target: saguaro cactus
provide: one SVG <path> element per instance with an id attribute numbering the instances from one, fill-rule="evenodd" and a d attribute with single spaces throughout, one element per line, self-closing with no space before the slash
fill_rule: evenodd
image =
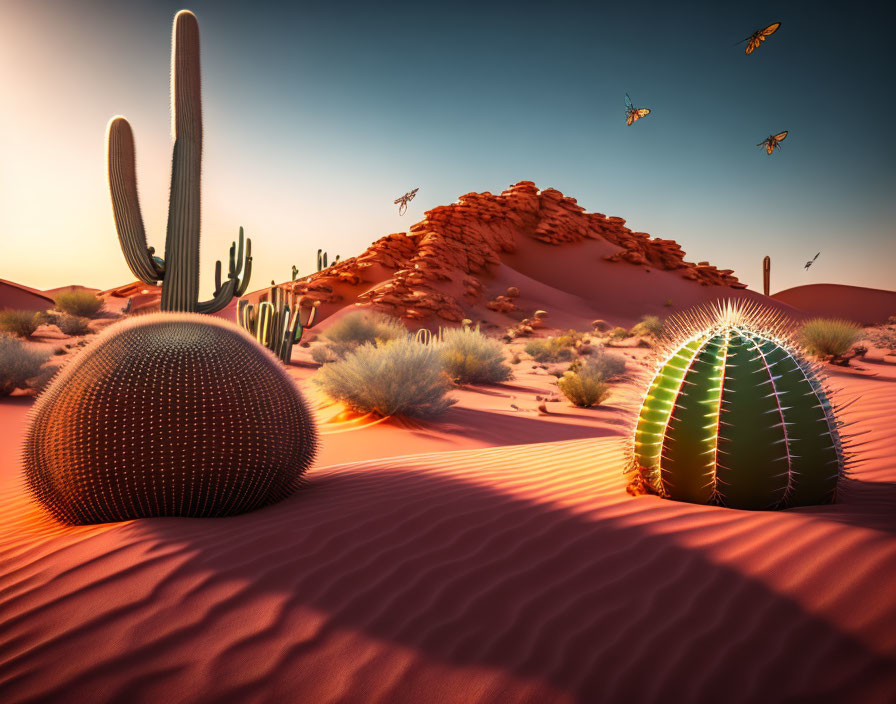
<path id="1" fill-rule="evenodd" d="M 114 217 L 121 247 L 131 271 L 142 281 L 149 284 L 162 283 L 161 311 L 213 313 L 224 308 L 232 298 L 242 296 L 247 287 L 251 273 L 251 240 L 246 241 L 245 271 L 240 275 L 243 265 L 244 233 L 240 227 L 239 245 L 231 245 L 227 282 L 221 283 L 221 261 L 216 264 L 216 287 L 212 300 L 199 303 L 200 187 L 202 140 L 202 122 L 198 23 L 194 14 L 184 9 L 175 15 L 172 40 L 172 101 L 174 142 L 168 220 L 164 259 L 154 256 L 155 250 L 148 246 L 137 191 L 133 130 L 125 117 L 117 116 L 110 121 L 107 131 L 107 152 L 108 174 Z"/>
<path id="2" fill-rule="evenodd" d="M 778 314 L 755 305 L 725 303 L 712 310 L 699 310 L 671 320 L 679 340 L 671 344 L 646 394 L 635 431 L 632 463 L 637 481 L 648 490 L 670 499 L 746 509 L 771 509 L 833 502 L 848 460 L 832 402 L 814 368 L 790 341 L 788 323 Z"/>
<path id="3" fill-rule="evenodd" d="M 763 273 L 764 295 L 769 297 L 770 293 L 770 273 L 771 261 L 769 256 L 765 256 L 763 262 Z"/>

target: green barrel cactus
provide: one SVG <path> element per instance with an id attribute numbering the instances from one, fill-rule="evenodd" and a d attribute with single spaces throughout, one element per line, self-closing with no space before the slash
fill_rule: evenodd
<path id="1" fill-rule="evenodd" d="M 678 331 L 647 391 L 636 426 L 633 451 L 633 468 L 638 482 L 649 491 L 674 500 L 744 509 L 777 509 L 834 502 L 847 461 L 832 402 L 816 370 L 790 340 L 787 323 L 780 315 L 756 305 L 727 303 L 678 318 L 671 326 Z"/>
<path id="2" fill-rule="evenodd" d="M 160 516 L 214 517 L 246 512 L 281 500 L 297 489 L 316 452 L 317 435 L 312 414 L 296 385 L 273 354 L 232 323 L 205 314 L 157 313 L 128 319 L 106 329 L 59 373 L 36 402 L 25 442 L 24 461 L 25 479 L 34 497 L 56 518 L 69 524 L 88 524 Z"/>

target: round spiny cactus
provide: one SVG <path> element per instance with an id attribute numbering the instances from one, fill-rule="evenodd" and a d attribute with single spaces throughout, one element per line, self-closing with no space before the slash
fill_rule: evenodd
<path id="1" fill-rule="evenodd" d="M 285 498 L 298 486 L 315 453 L 317 438 L 313 420 L 301 393 L 276 358 L 236 326 L 211 316 L 185 313 L 160 313 L 137 317 L 107 329 L 62 370 L 35 404 L 24 450 L 25 478 L 34 497 L 59 520 L 77 525 L 158 516 L 225 516 L 249 511 Z"/>
<path id="2" fill-rule="evenodd" d="M 676 500 L 746 509 L 773 509 L 833 502 L 847 461 L 832 403 L 816 370 L 792 342 L 788 324 L 780 314 L 753 304 L 728 302 L 670 319 L 668 347 L 644 399 L 635 431 L 633 465 L 638 483 L 651 492 Z"/>

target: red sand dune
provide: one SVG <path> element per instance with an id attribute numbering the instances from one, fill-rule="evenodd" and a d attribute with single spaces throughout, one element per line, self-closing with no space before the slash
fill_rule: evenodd
<path id="1" fill-rule="evenodd" d="M 0 310 L 5 309 L 18 310 L 45 311 L 54 305 L 53 299 L 34 289 L 8 281 L 0 279 Z"/>
<path id="2" fill-rule="evenodd" d="M 896 316 L 896 292 L 862 287 L 834 284 L 814 284 L 791 288 L 772 295 L 772 299 L 799 309 L 812 316 L 833 317 L 851 320 L 862 325 L 870 325 L 884 323 L 892 316 Z"/>
<path id="3" fill-rule="evenodd" d="M 0 687 L 4 702 L 190 701 L 405 702 L 777 702 L 792 701 L 893 702 L 896 696 L 896 461 L 891 450 L 896 440 L 896 369 L 878 364 L 878 377 L 841 374 L 836 381 L 858 399 L 844 414 L 867 430 L 859 468 L 838 505 L 769 513 L 735 511 L 627 495 L 621 473 L 627 432 L 645 375 L 616 388 L 609 407 L 581 413 L 606 423 L 593 437 L 338 463 L 354 452 L 354 436 L 375 437 L 384 424 L 323 436 L 325 461 L 311 471 L 307 488 L 282 504 L 230 519 L 155 519 L 68 529 L 49 523 L 23 496 L 16 453 L 28 399 L 0 402 L 0 468 L 0 544 L 3 566 L 0 576 Z M 365 444 L 384 454 L 404 454 L 395 433 Z M 494 425 L 510 414 L 480 408 L 476 430 Z M 428 428 L 403 430 L 424 437 Z"/>
<path id="4" fill-rule="evenodd" d="M 321 303 L 320 314 L 322 319 L 355 302 L 404 318 L 410 325 L 431 327 L 468 318 L 506 327 L 545 308 L 557 327 L 580 326 L 600 317 L 628 327 L 646 313 L 660 313 L 722 298 L 763 298 L 740 283 L 730 270 L 719 270 L 706 262 L 685 262 L 683 250 L 673 241 L 660 239 L 626 229 L 624 219 L 586 212 L 574 200 L 551 188 L 539 191 L 533 182 L 521 181 L 500 194 L 471 193 L 461 196 L 455 204 L 433 208 L 407 233 L 391 234 L 376 241 L 364 252 L 287 286 Z M 510 302 L 505 296 L 508 286 L 518 287 L 521 295 Z M 772 307 L 790 308 L 770 301 Z"/>

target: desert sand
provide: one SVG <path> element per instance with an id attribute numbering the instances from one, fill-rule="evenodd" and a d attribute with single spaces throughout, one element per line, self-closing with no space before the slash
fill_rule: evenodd
<path id="1" fill-rule="evenodd" d="M 627 494 L 623 471 L 635 416 L 650 375 L 649 349 L 624 346 L 628 371 L 602 406 L 579 410 L 557 396 L 554 376 L 524 356 L 509 383 L 453 390 L 458 403 L 434 422 L 359 417 L 323 397 L 310 382 L 315 369 L 307 348 L 295 348 L 289 371 L 308 396 L 319 424 L 323 444 L 303 490 L 278 505 L 227 519 L 158 518 L 86 527 L 61 527 L 40 511 L 24 492 L 19 451 L 33 398 L 23 394 L 0 400 L 0 688 L 3 702 L 498 702 L 890 702 L 896 700 L 896 423 L 896 365 L 860 362 L 830 372 L 860 445 L 861 460 L 834 506 L 752 513 Z M 303 294 L 321 302 L 322 322 L 311 338 L 357 303 L 402 317 L 411 327 L 447 325 L 467 316 L 498 334 L 539 309 L 549 312 L 543 334 L 570 327 L 589 328 L 593 318 L 628 327 L 646 313 L 664 314 L 727 296 L 769 301 L 741 286 L 731 272 L 685 261 L 678 245 L 627 231 L 619 219 L 587 214 L 555 191 L 536 197 L 526 181 L 501 195 L 469 194 L 412 227 L 412 237 L 382 237 L 366 252 L 296 283 Z M 148 311 L 158 304 L 158 290 L 138 283 L 105 292 L 107 325 L 133 295 L 132 309 Z M 798 320 L 814 313 L 784 299 L 772 304 Z M 77 344 L 44 330 L 44 344 Z M 520 352 L 526 340 L 513 340 L 507 353 Z"/>
<path id="2" fill-rule="evenodd" d="M 528 372 L 512 384 L 459 392 L 461 402 L 439 422 L 405 427 L 385 422 L 347 422 L 318 402 L 324 445 L 306 489 L 280 505 L 226 520 L 155 519 L 68 529 L 49 522 L 23 495 L 16 452 L 29 402 L 25 397 L 0 403 L 4 436 L 0 451 L 3 570 L 0 593 L 2 685 L 5 701 L 316 701 L 414 702 L 577 701 L 891 701 L 896 694 L 896 601 L 891 588 L 896 575 L 896 481 L 894 368 L 881 365 L 875 378 L 844 373 L 835 381 L 857 399 L 844 415 L 865 429 L 862 463 L 837 505 L 772 513 L 736 511 L 627 495 L 620 469 L 646 371 L 632 360 L 629 380 L 616 386 L 606 405 L 586 412 L 553 402 L 551 416 L 537 416 L 533 394 L 548 389 L 548 376 Z"/>
<path id="3" fill-rule="evenodd" d="M 8 281 L 0 279 L 0 309 L 7 308 L 15 310 L 25 310 L 42 311 L 53 305 L 53 298 L 37 290 Z"/>
<path id="4" fill-rule="evenodd" d="M 865 325 L 886 323 L 888 318 L 896 314 L 896 291 L 888 291 L 863 287 L 834 284 L 814 284 L 790 288 L 772 295 L 775 300 L 803 311 L 812 316 L 841 318 Z"/>

